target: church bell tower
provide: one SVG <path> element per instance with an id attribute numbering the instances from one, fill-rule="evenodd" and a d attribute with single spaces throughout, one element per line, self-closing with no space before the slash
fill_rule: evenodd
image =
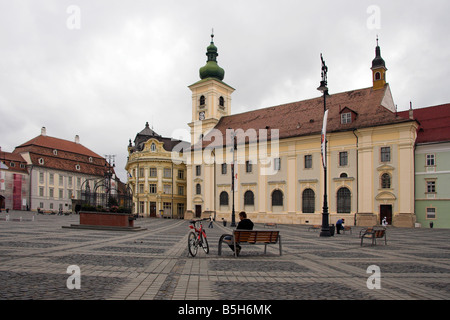
<path id="1" fill-rule="evenodd" d="M 383 89 L 386 83 L 386 73 L 387 69 L 385 65 L 385 62 L 381 56 L 381 52 L 380 48 L 378 44 L 378 36 L 377 39 L 377 45 L 375 51 L 375 55 L 376 55 L 372 62 L 372 68 L 373 90 Z"/>
<path id="2" fill-rule="evenodd" d="M 214 34 L 211 34 L 211 41 L 206 53 L 207 59 L 206 65 L 200 68 L 199 73 L 201 80 L 189 86 L 189 88 L 192 92 L 192 121 L 188 124 L 191 129 L 191 144 L 197 143 L 201 137 L 207 134 L 218 122 L 222 116 L 226 116 L 231 114 L 231 94 L 235 89 L 223 82 L 225 72 L 217 63 L 218 50 L 214 43 Z"/>

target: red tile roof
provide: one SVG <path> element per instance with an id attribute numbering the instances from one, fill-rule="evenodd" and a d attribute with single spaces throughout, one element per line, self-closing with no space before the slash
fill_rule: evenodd
<path id="1" fill-rule="evenodd" d="M 412 110 L 413 114 L 413 118 L 419 122 L 419 126 L 417 136 L 416 143 L 422 143 L 441 142 L 450 141 L 450 103 L 441 105 L 426 107 Z M 398 113 L 405 118 L 409 118 L 409 110 Z"/>
<path id="2" fill-rule="evenodd" d="M 280 105 L 239 114 L 222 117 L 215 127 L 224 135 L 223 145 L 225 145 L 225 133 L 228 128 L 241 129 L 245 132 L 249 129 L 255 129 L 257 133 L 261 129 L 279 129 L 279 139 L 294 137 L 320 134 L 322 129 L 324 110 L 323 96 L 317 98 Z M 329 95 L 326 99 L 326 106 L 329 111 L 327 125 L 327 132 L 337 132 L 411 121 L 400 116 L 383 106 L 382 102 L 387 90 L 391 90 L 387 84 L 384 89 L 374 91 L 372 87 Z M 357 117 L 349 124 L 341 124 L 340 112 L 345 108 L 352 110 Z M 215 142 L 213 137 L 211 140 L 211 133 L 204 136 L 203 147 L 220 145 L 221 141 Z"/>
<path id="3" fill-rule="evenodd" d="M 22 148 L 29 146 L 37 146 L 59 150 L 67 151 L 78 154 L 99 158 L 103 158 L 102 157 L 80 144 L 70 141 L 48 136 L 44 135 L 40 135 L 29 141 L 24 143 L 15 149 Z"/>
<path id="4" fill-rule="evenodd" d="M 15 148 L 14 154 L 29 153 L 30 159 L 33 165 L 47 168 L 76 173 L 81 173 L 96 176 L 103 176 L 107 170 L 108 166 L 106 159 L 78 143 L 65 140 L 44 135 L 40 135 L 21 145 Z"/>

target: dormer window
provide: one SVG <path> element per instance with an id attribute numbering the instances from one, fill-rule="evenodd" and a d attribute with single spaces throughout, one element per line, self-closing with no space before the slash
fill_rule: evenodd
<path id="1" fill-rule="evenodd" d="M 76 166 L 75 164 L 75 168 L 78 172 L 80 170 L 80 166 L 78 163 Z"/>
<path id="2" fill-rule="evenodd" d="M 156 151 L 156 147 L 155 143 L 152 143 L 151 146 L 151 151 L 154 152 Z"/>
<path id="3" fill-rule="evenodd" d="M 39 158 L 38 162 L 40 165 L 44 165 L 44 159 L 43 158 Z"/>
<path id="4" fill-rule="evenodd" d="M 341 116 L 341 124 L 346 124 L 351 123 L 352 119 L 351 112 L 345 112 L 347 113 L 342 113 Z"/>
<path id="5" fill-rule="evenodd" d="M 56 157 L 58 155 L 58 151 L 55 149 L 54 148 L 53 153 Z"/>

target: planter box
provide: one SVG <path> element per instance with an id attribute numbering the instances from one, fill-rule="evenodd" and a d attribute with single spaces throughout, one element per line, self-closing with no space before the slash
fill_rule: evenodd
<path id="1" fill-rule="evenodd" d="M 80 211 L 80 225 L 100 226 L 123 227 L 134 227 L 134 217 L 132 214 L 124 213 L 100 212 L 86 212 Z"/>

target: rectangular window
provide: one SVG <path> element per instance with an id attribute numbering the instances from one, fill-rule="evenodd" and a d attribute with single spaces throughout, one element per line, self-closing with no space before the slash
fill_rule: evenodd
<path id="1" fill-rule="evenodd" d="M 164 173 L 164 178 L 171 178 L 172 176 L 171 168 L 164 168 L 164 172 L 163 175 Z"/>
<path id="2" fill-rule="evenodd" d="M 312 155 L 305 155 L 304 158 L 304 167 L 305 169 L 309 169 L 312 168 Z"/>
<path id="3" fill-rule="evenodd" d="M 49 184 L 52 185 L 54 184 L 54 175 L 55 174 L 51 173 L 49 175 Z"/>
<path id="4" fill-rule="evenodd" d="M 196 176 L 200 176 L 201 174 L 201 167 L 202 166 L 198 165 L 196 167 Z"/>
<path id="5" fill-rule="evenodd" d="M 144 172 L 144 168 L 140 168 L 139 171 L 139 177 L 144 177 L 145 173 Z"/>
<path id="6" fill-rule="evenodd" d="M 169 215 L 171 214 L 172 208 L 171 203 L 169 202 L 163 202 L 163 206 L 164 214 Z"/>
<path id="7" fill-rule="evenodd" d="M 177 206 L 177 212 L 179 217 L 185 216 L 184 215 L 184 203 L 178 203 Z"/>
<path id="8" fill-rule="evenodd" d="M 157 192 L 157 184 L 149 184 L 149 193 L 154 194 L 158 193 Z"/>
<path id="9" fill-rule="evenodd" d="M 44 187 L 39 187 L 39 196 L 42 197 L 44 196 Z"/>
<path id="10" fill-rule="evenodd" d="M 435 155 L 433 154 L 427 154 L 426 157 L 426 166 L 435 166 Z"/>
<path id="11" fill-rule="evenodd" d="M 164 194 L 170 194 L 172 193 L 171 189 L 171 185 L 166 184 L 164 185 L 163 186 L 163 190 Z"/>
<path id="12" fill-rule="evenodd" d="M 64 190 L 63 189 L 59 189 L 59 199 L 63 199 L 64 195 Z"/>
<path id="13" fill-rule="evenodd" d="M 50 198 L 54 198 L 54 189 L 53 188 L 49 188 L 49 196 Z"/>
<path id="14" fill-rule="evenodd" d="M 436 185 L 435 181 L 427 181 L 427 193 L 436 193 Z"/>
<path id="15" fill-rule="evenodd" d="M 178 179 L 183 180 L 184 180 L 184 170 L 178 170 Z"/>
<path id="16" fill-rule="evenodd" d="M 346 152 L 339 152 L 339 166 L 347 166 L 348 164 L 348 153 Z"/>
<path id="17" fill-rule="evenodd" d="M 225 163 L 224 162 L 221 166 L 221 170 L 222 174 L 226 174 L 227 172 L 227 164 Z"/>
<path id="18" fill-rule="evenodd" d="M 184 195 L 184 186 L 178 186 L 178 195 Z"/>
<path id="19" fill-rule="evenodd" d="M 281 170 L 281 159 L 279 158 L 275 158 L 274 161 L 274 170 L 278 171 Z"/>
<path id="20" fill-rule="evenodd" d="M 150 177 L 157 177 L 157 168 L 153 168 L 155 167 L 149 169 L 149 171 Z"/>
<path id="21" fill-rule="evenodd" d="M 39 173 L 39 183 L 43 184 L 44 182 L 44 173 L 40 172 L 42 173 Z"/>
<path id="22" fill-rule="evenodd" d="M 351 113 L 349 112 L 347 113 L 345 113 L 341 114 L 341 124 L 346 124 L 351 123 Z"/>
<path id="23" fill-rule="evenodd" d="M 59 186 L 63 186 L 64 182 L 64 178 L 61 174 L 59 177 Z"/>
<path id="24" fill-rule="evenodd" d="M 435 219 L 436 217 L 436 212 L 435 208 L 427 208 L 426 214 L 426 218 L 429 219 Z"/>
<path id="25" fill-rule="evenodd" d="M 391 147 L 382 147 L 381 150 L 381 162 L 390 162 L 391 157 L 390 148 Z"/>
<path id="26" fill-rule="evenodd" d="M 139 184 L 139 193 L 144 193 L 144 184 Z"/>
<path id="27" fill-rule="evenodd" d="M 252 171 L 252 164 L 248 159 L 246 162 L 246 171 L 247 173 L 251 173 Z"/>

